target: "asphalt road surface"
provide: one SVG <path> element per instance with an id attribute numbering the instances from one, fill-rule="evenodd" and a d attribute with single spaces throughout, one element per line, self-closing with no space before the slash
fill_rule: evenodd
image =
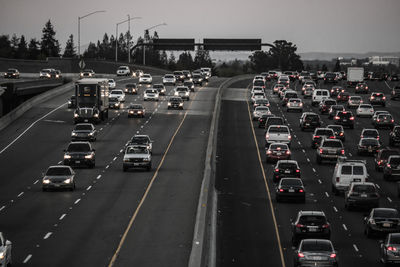
<path id="1" fill-rule="evenodd" d="M 294 249 L 291 244 L 290 220 L 295 218 L 299 210 L 323 210 L 327 216 L 332 228 L 331 239 L 338 252 L 340 266 L 379 266 L 379 237 L 368 239 L 364 234 L 364 217 L 369 211 L 347 211 L 344 207 L 344 197 L 331 194 L 331 181 L 334 165 L 328 163 L 321 165 L 316 164 L 316 152 L 311 147 L 312 131 L 301 132 L 299 126 L 300 112 L 287 112 L 281 105 L 277 95 L 273 95 L 271 89 L 274 82 L 268 82 L 266 87 L 267 97 L 270 101 L 272 114 L 285 117 L 292 132 L 292 159 L 297 160 L 301 168 L 302 178 L 306 185 L 307 198 L 305 203 L 276 203 L 275 198 L 275 185 L 272 181 L 273 163 L 265 164 L 265 148 L 264 129 L 258 129 L 258 122 L 252 122 L 250 116 L 252 109 L 248 104 L 251 79 L 233 84 L 223 92 L 222 98 L 217 150 L 217 174 L 216 187 L 218 191 L 218 221 L 217 258 L 218 266 L 292 266 Z M 370 180 L 378 186 L 381 197 L 380 206 L 399 208 L 400 203 L 395 182 L 384 181 L 382 173 L 374 170 L 373 157 L 357 156 L 357 146 L 362 128 L 373 128 L 370 118 L 356 118 L 355 129 L 345 129 L 346 140 L 344 144 L 347 157 L 367 160 L 367 168 L 370 175 Z M 395 118 L 396 123 L 400 121 L 400 101 L 390 100 L 390 89 L 394 84 L 390 82 L 367 81 L 370 91 L 384 92 L 388 99 L 386 107 L 375 107 L 375 110 L 388 110 Z M 389 146 L 388 129 L 379 129 L 380 135 L 384 146 Z M 304 110 L 318 112 L 318 107 L 311 107 L 311 99 L 306 99 Z M 325 115 L 320 115 L 326 126 L 334 123 Z M 296 89 L 300 95 L 301 87 L 297 82 L 291 84 L 290 88 Z M 316 88 L 329 88 L 333 85 L 322 85 Z M 369 95 L 362 95 L 365 104 Z M 347 91 L 354 95 L 354 87 Z M 269 198 L 267 189 L 271 192 Z"/>

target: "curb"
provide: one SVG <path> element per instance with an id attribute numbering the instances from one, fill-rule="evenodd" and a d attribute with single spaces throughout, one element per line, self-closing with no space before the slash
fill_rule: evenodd
<path id="1" fill-rule="evenodd" d="M 218 125 L 220 112 L 222 89 L 226 88 L 235 82 L 244 79 L 253 78 L 255 75 L 241 75 L 226 80 L 219 86 L 215 101 L 213 116 L 211 122 L 210 131 L 207 146 L 204 171 L 196 214 L 196 218 L 193 236 L 192 246 L 188 266 L 193 267 L 209 266 L 212 267 L 216 266 L 216 235 L 217 213 L 217 195 L 214 187 L 215 181 L 216 152 Z"/>

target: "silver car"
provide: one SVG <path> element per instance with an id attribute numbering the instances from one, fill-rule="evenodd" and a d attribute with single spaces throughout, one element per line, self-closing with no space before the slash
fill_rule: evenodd
<path id="1" fill-rule="evenodd" d="M 71 167 L 70 166 L 62 165 L 56 165 L 54 166 L 50 166 L 47 170 L 43 177 L 42 182 L 42 191 L 46 191 L 50 189 L 68 189 L 72 192 L 75 188 L 75 173 Z"/>
<path id="2" fill-rule="evenodd" d="M 152 166 L 152 159 L 151 154 L 149 150 L 146 145 L 130 145 L 125 149 L 125 153 L 123 159 L 123 170 L 125 173 L 128 169 L 133 168 L 146 168 L 147 171 L 150 171 Z"/>
<path id="3" fill-rule="evenodd" d="M 253 112 L 253 120 L 257 120 L 263 115 L 269 115 L 273 113 L 271 113 L 269 108 L 265 106 L 258 106 L 258 108 L 257 106 Z"/>
<path id="4" fill-rule="evenodd" d="M 71 134 L 71 140 L 74 141 L 96 141 L 97 137 L 97 131 L 92 123 L 80 123 L 80 124 L 76 124 Z"/>

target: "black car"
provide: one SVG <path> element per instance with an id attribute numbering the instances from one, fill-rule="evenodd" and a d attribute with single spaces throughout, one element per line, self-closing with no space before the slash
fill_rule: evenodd
<path id="1" fill-rule="evenodd" d="M 109 100 L 109 108 L 112 109 L 120 109 L 120 104 L 121 104 L 118 98 L 116 97 L 110 97 Z"/>
<path id="2" fill-rule="evenodd" d="M 371 105 L 380 105 L 384 107 L 386 104 L 386 96 L 382 93 L 373 92 L 370 96 L 369 101 Z"/>
<path id="3" fill-rule="evenodd" d="M 369 92 L 368 85 L 365 83 L 358 83 L 355 88 L 355 93 L 363 93 L 367 94 Z"/>
<path id="4" fill-rule="evenodd" d="M 274 125 L 286 125 L 285 122 L 285 120 L 281 117 L 277 117 L 274 115 L 270 116 L 269 116 L 266 121 L 265 125 L 265 129 L 268 129 L 269 126 Z"/>
<path id="5" fill-rule="evenodd" d="M 301 172 L 298 164 L 297 161 L 293 160 L 279 160 L 276 164 L 274 168 L 273 175 L 273 180 L 274 182 L 278 182 L 281 178 L 289 178 L 293 177 L 296 178 L 300 178 L 301 176 Z"/>
<path id="6" fill-rule="evenodd" d="M 203 77 L 199 74 L 193 74 L 193 76 L 192 80 L 194 84 L 198 84 L 198 85 L 202 86 L 203 82 Z"/>
<path id="7" fill-rule="evenodd" d="M 195 90 L 195 86 L 193 82 L 191 81 L 184 81 L 183 86 L 187 86 L 188 87 L 190 91 L 194 92 Z"/>
<path id="8" fill-rule="evenodd" d="M 71 140 L 74 141 L 96 141 L 97 137 L 97 130 L 96 130 L 94 125 L 90 123 L 79 123 L 81 124 L 76 124 L 71 134 Z"/>
<path id="9" fill-rule="evenodd" d="M 376 154 L 380 150 L 381 146 L 379 141 L 377 139 L 373 138 L 361 138 L 358 144 L 357 150 L 357 154 L 359 155 L 366 154 L 372 155 Z"/>
<path id="10" fill-rule="evenodd" d="M 313 135 L 312 134 L 311 147 L 314 148 L 314 149 L 318 147 L 323 139 L 327 138 L 328 139 L 334 139 L 336 138 L 335 134 L 333 130 L 329 128 L 316 128 Z"/>
<path id="11" fill-rule="evenodd" d="M 388 128 L 392 129 L 394 126 L 394 120 L 391 114 L 387 114 L 388 113 L 384 114 L 379 114 L 373 122 L 374 125 L 376 129 L 380 128 Z"/>
<path id="12" fill-rule="evenodd" d="M 367 237 L 371 237 L 375 234 L 383 234 L 396 232 L 400 232 L 400 217 L 399 213 L 396 209 L 390 208 L 375 208 L 371 210 L 368 216 L 364 218 L 364 232 Z"/>
<path id="13" fill-rule="evenodd" d="M 382 171 L 384 166 L 385 166 L 387 161 L 390 156 L 395 155 L 400 155 L 400 153 L 398 150 L 394 149 L 384 148 L 379 151 L 375 159 L 375 170 L 378 171 Z"/>
<path id="14" fill-rule="evenodd" d="M 152 144 L 153 142 L 148 135 L 134 135 L 128 143 L 127 146 L 132 145 L 143 145 L 147 146 L 147 148 L 152 154 L 152 149 L 153 145 Z"/>
<path id="15" fill-rule="evenodd" d="M 18 79 L 20 78 L 20 74 L 18 70 L 13 68 L 11 68 L 7 70 L 4 74 L 4 78 L 11 78 Z"/>
<path id="16" fill-rule="evenodd" d="M 75 166 L 80 166 L 85 165 L 91 168 L 95 168 L 95 150 L 91 148 L 91 144 L 88 142 L 71 142 L 68 146 L 68 148 L 64 150 L 64 165 Z"/>
<path id="17" fill-rule="evenodd" d="M 68 101 L 67 105 L 69 109 L 70 108 L 76 108 L 76 96 L 74 95 L 72 95 Z"/>
<path id="18" fill-rule="evenodd" d="M 174 71 L 173 73 L 175 77 L 177 82 L 184 82 L 185 78 L 185 76 L 182 71 Z"/>
<path id="19" fill-rule="evenodd" d="M 274 115 L 272 114 L 263 114 L 258 120 L 258 128 L 266 128 L 266 123 L 269 118 L 274 117 Z M 270 125 L 274 125 L 276 124 L 272 124 Z"/>
<path id="20" fill-rule="evenodd" d="M 400 143 L 400 126 L 394 126 L 394 127 L 390 133 L 389 136 L 389 142 L 390 146 L 394 146 Z"/>
<path id="21" fill-rule="evenodd" d="M 390 80 L 393 81 L 399 81 L 399 75 L 397 74 L 393 74 L 390 76 Z"/>
<path id="22" fill-rule="evenodd" d="M 339 86 L 332 86 L 331 90 L 330 91 L 330 95 L 331 97 L 336 96 L 341 92 L 343 92 L 346 90 L 343 87 Z"/>
<path id="23" fill-rule="evenodd" d="M 319 106 L 319 110 L 321 114 L 328 113 L 329 113 L 330 109 L 332 106 L 336 106 L 337 104 L 335 100 L 331 99 L 325 99 L 321 101 Z"/>
<path id="24" fill-rule="evenodd" d="M 319 115 L 315 113 L 311 112 L 304 112 L 301 117 L 300 120 L 300 127 L 303 132 L 306 129 L 314 129 L 321 126 L 321 121 Z"/>
<path id="25" fill-rule="evenodd" d="M 395 264 L 399 264 L 400 262 L 400 233 L 389 233 L 384 241 L 380 242 L 380 261 L 386 265 L 387 265 L 391 263 Z"/>
<path id="26" fill-rule="evenodd" d="M 379 207 L 379 202 L 380 196 L 377 191 L 375 184 L 370 182 L 351 182 L 349 189 L 345 194 L 345 207 L 348 211 L 349 209 L 358 207 L 361 208 L 367 208 L 369 209 Z"/>
<path id="27" fill-rule="evenodd" d="M 338 260 L 337 253 L 334 248 L 330 240 L 320 239 L 304 239 L 300 244 L 298 249 L 296 250 L 294 255 L 293 266 L 297 267 L 300 266 L 331 266 L 338 267 Z"/>
<path id="28" fill-rule="evenodd" d="M 336 74 L 331 72 L 327 72 L 325 75 L 324 79 L 324 83 L 337 83 L 337 76 Z"/>
<path id="29" fill-rule="evenodd" d="M 330 239 L 331 233 L 331 228 L 330 224 L 327 219 L 325 213 L 322 211 L 299 211 L 295 220 L 291 222 L 292 238 L 292 244 L 296 245 L 300 240 L 308 238 L 319 238 Z"/>
<path id="30" fill-rule="evenodd" d="M 183 104 L 184 102 L 182 98 L 180 97 L 170 97 L 168 101 L 168 109 L 182 109 L 183 111 Z"/>
<path id="31" fill-rule="evenodd" d="M 276 201 L 279 202 L 283 200 L 299 200 L 304 203 L 306 200 L 306 194 L 304 186 L 302 180 L 299 178 L 282 178 L 279 183 L 279 184 L 276 189 Z"/>
<path id="32" fill-rule="evenodd" d="M 399 178 L 400 176 L 400 156 L 398 155 L 393 155 L 388 158 L 387 162 L 383 168 L 383 178 L 386 180 L 392 180 L 394 177 Z"/>
<path id="33" fill-rule="evenodd" d="M 349 93 L 344 91 L 345 92 L 340 92 L 337 96 L 337 102 L 347 102 L 349 100 L 350 96 L 350 94 Z"/>
<path id="34" fill-rule="evenodd" d="M 335 116 L 338 111 L 345 111 L 345 109 L 343 105 L 332 105 L 329 109 L 328 114 L 328 118 L 331 119 Z"/>
<path id="35" fill-rule="evenodd" d="M 130 104 L 128 108 L 128 118 L 133 117 L 140 117 L 144 118 L 145 116 L 145 109 L 142 104 Z"/>
<path id="36" fill-rule="evenodd" d="M 400 98 L 400 85 L 397 85 L 393 87 L 391 93 L 391 99 L 393 100 L 399 98 Z"/>
<path id="37" fill-rule="evenodd" d="M 128 83 L 130 84 L 126 84 L 124 91 L 127 94 L 138 94 L 138 88 L 136 83 Z"/>
<path id="38" fill-rule="evenodd" d="M 354 127 L 354 117 L 351 111 L 339 111 L 334 118 L 335 124 L 344 126 L 348 126 L 351 129 L 355 128 Z"/>
<path id="39" fill-rule="evenodd" d="M 327 128 L 329 128 L 333 130 L 336 138 L 337 139 L 341 140 L 343 143 L 345 140 L 345 135 L 344 131 L 343 126 L 339 125 L 328 125 Z"/>

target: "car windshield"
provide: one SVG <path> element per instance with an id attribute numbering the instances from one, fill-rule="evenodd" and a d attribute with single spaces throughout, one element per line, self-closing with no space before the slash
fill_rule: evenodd
<path id="1" fill-rule="evenodd" d="M 146 137 L 133 137 L 131 141 L 132 143 L 139 144 L 148 144 L 149 142 L 148 138 Z"/>
<path id="2" fill-rule="evenodd" d="M 152 87 L 156 89 L 163 88 L 163 85 L 159 84 L 161 85 L 155 84 L 157 85 L 152 85 L 154 86 Z"/>
<path id="3" fill-rule="evenodd" d="M 353 96 L 349 98 L 351 99 L 349 100 L 354 101 L 361 101 L 361 97 L 355 96 Z"/>
<path id="4" fill-rule="evenodd" d="M 287 149 L 287 145 L 283 144 L 272 144 L 270 147 L 270 149 L 276 150 L 280 149 L 279 150 Z"/>
<path id="5" fill-rule="evenodd" d="M 285 98 L 297 98 L 297 93 L 285 93 Z"/>
<path id="6" fill-rule="evenodd" d="M 122 91 L 111 91 L 111 94 L 122 94 Z"/>
<path id="7" fill-rule="evenodd" d="M 127 84 L 126 87 L 129 88 L 136 88 L 136 84 Z"/>
<path id="8" fill-rule="evenodd" d="M 400 244 L 400 235 L 396 234 L 397 235 L 391 235 L 390 240 L 390 244 Z"/>
<path id="9" fill-rule="evenodd" d="M 334 249 L 332 249 L 332 245 L 328 242 L 320 242 L 312 241 L 310 242 L 304 242 L 303 241 L 301 250 L 304 251 L 308 252 L 313 251 L 325 251 L 330 252 Z"/>
<path id="10" fill-rule="evenodd" d="M 308 115 L 304 118 L 307 120 L 318 120 L 319 119 L 318 115 Z"/>
<path id="11" fill-rule="evenodd" d="M 281 185 L 292 186 L 302 186 L 302 183 L 300 179 L 283 179 L 282 178 Z"/>
<path id="12" fill-rule="evenodd" d="M 280 164 L 279 162 L 278 168 L 283 169 L 297 169 L 297 164 L 289 162 L 281 162 Z"/>
<path id="13" fill-rule="evenodd" d="M 364 137 L 365 136 L 378 137 L 378 135 L 379 135 L 377 131 L 373 130 L 367 130 L 363 132 Z"/>
<path id="14" fill-rule="evenodd" d="M 78 125 L 80 124 L 76 125 L 75 130 L 90 130 L 90 131 L 92 130 L 92 126 L 87 124 Z"/>
<path id="15" fill-rule="evenodd" d="M 369 138 L 367 139 L 362 139 L 361 141 L 361 145 L 368 146 L 374 146 L 379 145 L 379 141 L 376 139 Z"/>
<path id="16" fill-rule="evenodd" d="M 399 216 L 399 214 L 397 210 L 393 209 L 375 209 L 374 212 L 374 216 L 372 217 L 391 218 L 398 218 Z"/>
<path id="17" fill-rule="evenodd" d="M 340 117 L 345 118 L 349 118 L 353 115 L 351 113 L 347 112 L 340 112 L 339 115 Z"/>
<path id="18" fill-rule="evenodd" d="M 179 92 L 187 91 L 187 88 L 181 87 L 179 87 L 175 90 Z"/>
<path id="19" fill-rule="evenodd" d="M 69 168 L 57 167 L 55 168 L 49 168 L 46 173 L 46 176 L 62 176 L 71 175 L 71 172 Z"/>
<path id="20" fill-rule="evenodd" d="M 170 102 L 182 102 L 182 99 L 180 98 L 170 98 Z"/>
<path id="21" fill-rule="evenodd" d="M 260 99 L 256 100 L 256 103 L 259 104 L 264 104 L 268 103 L 268 100 L 264 99 Z"/>
<path id="22" fill-rule="evenodd" d="M 299 222 L 301 224 L 324 224 L 326 223 L 326 219 L 325 216 L 315 215 L 308 215 L 304 216 L 304 215 L 300 217 Z"/>
<path id="23" fill-rule="evenodd" d="M 125 67 L 119 67 L 119 70 L 127 70 L 129 68 Z"/>
<path id="24" fill-rule="evenodd" d="M 141 105 L 137 104 L 132 104 L 134 105 L 130 105 L 129 108 L 130 109 L 143 109 L 143 107 Z"/>
<path id="25" fill-rule="evenodd" d="M 172 75 L 166 75 L 163 77 L 168 78 L 174 78 L 174 76 Z"/>
<path id="26" fill-rule="evenodd" d="M 256 80 L 255 82 L 254 80 L 254 85 L 260 86 L 264 86 L 264 82 L 261 80 Z"/>
<path id="27" fill-rule="evenodd" d="M 372 193 L 376 192 L 376 190 L 374 186 L 372 185 L 354 185 L 353 187 L 353 191 L 356 192 Z"/>
<path id="28" fill-rule="evenodd" d="M 269 111 L 269 108 L 264 106 L 259 106 L 261 107 L 257 107 L 256 110 L 259 111 Z"/>
<path id="29" fill-rule="evenodd" d="M 111 79 L 107 81 L 110 83 L 114 83 L 115 81 Z"/>
<path id="30" fill-rule="evenodd" d="M 394 157 L 390 158 L 390 159 L 389 163 L 395 165 L 399 165 L 400 163 L 400 157 Z"/>
<path id="31" fill-rule="evenodd" d="M 341 148 L 343 147 L 341 142 L 340 141 L 336 141 L 330 140 L 331 141 L 326 141 L 323 143 L 323 147 L 330 147 L 337 148 Z"/>
<path id="32" fill-rule="evenodd" d="M 373 107 L 369 105 L 367 105 L 363 104 L 365 105 L 360 105 L 359 108 L 365 109 L 369 109 Z"/>
<path id="33" fill-rule="evenodd" d="M 268 119 L 267 123 L 270 125 L 275 125 L 273 124 L 278 125 L 283 125 L 283 119 L 279 118 L 272 118 Z"/>
<path id="34" fill-rule="evenodd" d="M 326 129 L 319 129 L 321 130 L 317 130 L 315 134 L 316 135 L 321 135 L 328 136 L 333 135 L 333 130 L 329 129 L 330 130 Z"/>
<path id="35" fill-rule="evenodd" d="M 133 147 L 128 147 L 126 151 L 126 154 L 148 154 L 148 149 L 144 146 L 135 146 Z"/>
<path id="36" fill-rule="evenodd" d="M 332 100 L 328 100 L 323 103 L 326 105 L 331 105 L 329 106 L 334 105 L 336 104 L 336 101 Z"/>
<path id="37" fill-rule="evenodd" d="M 194 84 L 191 82 L 184 82 L 184 85 L 187 86 L 191 86 Z"/>
<path id="38" fill-rule="evenodd" d="M 70 152 L 85 152 L 90 151 L 90 146 L 87 144 L 81 144 L 73 143 L 69 145 L 67 151 Z"/>
<path id="39" fill-rule="evenodd" d="M 145 74 L 141 77 L 148 78 L 152 77 L 148 74 Z"/>
<path id="40" fill-rule="evenodd" d="M 289 131 L 288 130 L 286 127 L 281 127 L 275 126 L 277 127 L 269 127 L 269 132 L 272 133 L 287 133 L 287 135 Z"/>

